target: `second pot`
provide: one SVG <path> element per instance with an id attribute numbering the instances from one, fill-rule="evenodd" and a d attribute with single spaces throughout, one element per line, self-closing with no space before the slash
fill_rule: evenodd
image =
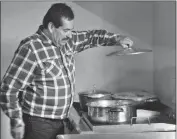
<path id="1" fill-rule="evenodd" d="M 155 94 L 145 91 L 126 91 L 122 92 L 117 92 L 112 94 L 112 99 L 115 100 L 132 100 L 136 102 L 137 102 L 137 106 L 135 107 L 140 108 L 142 107 L 142 108 L 148 104 L 154 104 L 159 102 L 159 100 Z"/>
<path id="2" fill-rule="evenodd" d="M 88 108 L 86 104 L 93 101 L 108 99 L 112 99 L 111 97 L 111 93 L 101 90 L 95 90 L 94 92 L 84 91 L 86 92 L 81 92 L 77 95 L 79 95 L 80 106 L 83 111 L 86 112 L 88 111 Z"/>

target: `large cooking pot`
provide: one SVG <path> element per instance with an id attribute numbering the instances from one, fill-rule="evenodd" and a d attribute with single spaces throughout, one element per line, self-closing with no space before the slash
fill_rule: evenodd
<path id="1" fill-rule="evenodd" d="M 111 95 L 112 94 L 106 91 L 100 90 L 94 90 L 92 91 L 86 91 L 78 93 L 79 97 L 80 106 L 83 111 L 86 112 L 88 111 L 88 108 L 86 104 L 90 102 L 99 100 L 112 99 Z"/>
<path id="2" fill-rule="evenodd" d="M 135 104 L 136 106 L 136 102 L 131 100 L 100 100 L 98 101 L 90 102 L 87 104 L 88 108 L 88 116 L 92 122 L 97 123 L 111 124 L 122 123 L 127 123 L 131 121 L 132 117 L 136 117 L 137 116 L 136 109 Z"/>

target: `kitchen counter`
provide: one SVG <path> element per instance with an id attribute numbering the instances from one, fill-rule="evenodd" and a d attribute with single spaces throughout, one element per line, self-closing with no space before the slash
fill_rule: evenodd
<path id="1" fill-rule="evenodd" d="M 64 135 L 58 135 L 56 139 L 175 139 L 175 132 L 149 132 L 147 133 L 128 133 L 130 134 L 125 133 L 109 134 L 84 134 L 78 135 L 80 134 Z"/>

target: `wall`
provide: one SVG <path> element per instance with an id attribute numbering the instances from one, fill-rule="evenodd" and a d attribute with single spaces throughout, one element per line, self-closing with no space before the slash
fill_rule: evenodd
<path id="1" fill-rule="evenodd" d="M 112 57 L 106 57 L 105 55 L 120 48 L 116 47 L 97 48 L 91 49 L 81 53 L 76 56 L 76 93 L 85 90 L 92 89 L 93 84 L 96 84 L 97 88 L 115 92 L 126 89 L 136 90 L 139 89 L 143 89 L 152 92 L 153 90 L 153 53 L 148 53 L 148 54 L 132 56 Z M 75 21 L 75 29 L 78 30 L 86 29 L 103 28 L 116 33 L 118 32 L 124 34 L 129 35 L 135 42 L 134 46 L 138 48 L 147 48 L 152 49 L 153 17 L 153 3 L 149 2 L 93 2 L 86 3 L 84 2 L 77 2 L 73 3 L 68 3 L 73 7 L 76 16 Z M 2 20 L 1 29 L 1 52 L 1 73 L 3 76 L 5 72 L 21 39 L 35 32 L 40 24 L 43 17 L 52 2 L 43 2 L 42 4 L 39 2 L 2 2 L 1 16 Z M 1 122 L 2 120 L 1 127 L 3 124 L 2 133 L 2 139 L 11 139 L 9 133 L 9 119 L 2 113 Z M 74 101 L 78 101 L 77 94 Z M 7 128 L 3 125 L 8 125 Z"/>
<path id="2" fill-rule="evenodd" d="M 175 2 L 156 2 L 154 6 L 155 6 L 154 11 L 155 9 L 154 22 L 154 51 L 154 68 L 155 72 L 154 81 L 154 89 L 155 91 L 161 99 L 162 102 L 167 105 L 175 109 L 176 95 L 175 86 L 176 88 L 175 80 L 176 64 L 175 60 L 176 46 L 175 41 L 176 43 L 175 24 L 176 24 L 175 19 L 176 15 L 175 14 Z"/>
<path id="3" fill-rule="evenodd" d="M 89 50 L 79 54 L 76 58 L 77 61 L 76 66 L 77 67 L 76 76 L 77 83 L 76 85 L 77 91 L 83 90 L 87 88 L 90 89 L 94 83 L 97 87 L 102 89 L 107 90 L 114 92 L 121 90 L 128 89 L 144 89 L 149 91 L 153 91 L 153 54 L 151 53 L 141 55 L 122 57 L 105 57 L 106 54 L 113 51 L 119 48 L 114 47 L 110 48 L 98 49 Z M 84 14 L 80 15 L 78 10 L 76 10 L 76 14 L 79 18 L 76 21 L 76 28 L 86 29 L 99 27 L 100 28 L 104 28 L 112 32 L 118 32 L 132 37 L 135 43 L 134 46 L 138 48 L 152 48 L 152 25 L 153 7 L 151 2 L 93 2 L 74 2 L 83 8 L 79 10 L 84 11 Z M 85 60 L 82 59 L 84 56 Z"/>

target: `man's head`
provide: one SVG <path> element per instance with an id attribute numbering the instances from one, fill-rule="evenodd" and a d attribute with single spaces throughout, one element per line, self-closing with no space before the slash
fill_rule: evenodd
<path id="1" fill-rule="evenodd" d="M 44 17 L 43 22 L 43 24 L 44 28 L 48 30 L 50 34 L 50 36 L 54 44 L 58 45 L 56 46 L 63 45 L 67 42 L 70 37 L 71 39 L 71 32 L 74 27 L 74 14 L 71 8 L 65 4 L 63 3 L 56 3 L 58 4 L 53 4 L 48 11 Z"/>

